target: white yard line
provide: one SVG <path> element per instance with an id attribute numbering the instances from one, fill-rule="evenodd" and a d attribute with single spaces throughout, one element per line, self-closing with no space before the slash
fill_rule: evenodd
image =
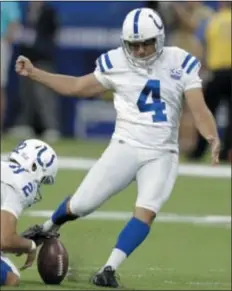
<path id="1" fill-rule="evenodd" d="M 214 167 L 209 165 L 186 164 L 180 164 L 179 169 L 179 175 L 182 176 L 189 176 L 204 177 L 227 178 L 231 178 L 231 168 L 230 166 L 222 165 Z M 97 160 L 95 159 L 86 158 L 82 157 L 68 157 L 60 156 L 59 159 L 59 168 L 61 169 L 72 170 L 89 170 L 94 164 Z M 1 159 L 6 159 L 7 155 L 6 153 L 2 153 L 1 155 Z"/>
<path id="2" fill-rule="evenodd" d="M 206 165 L 186 164 L 180 164 L 179 169 L 179 175 L 184 176 L 189 176 L 208 177 L 227 178 L 231 178 L 231 167 L 227 166 L 220 166 L 214 167 Z M 65 169 L 73 170 L 77 169 L 82 170 L 89 170 L 94 164 L 97 160 L 96 159 L 82 158 L 83 157 L 76 158 L 60 157 L 60 168 Z"/>
<path id="3" fill-rule="evenodd" d="M 194 215 L 182 215 L 171 213 L 161 213 L 157 216 L 156 221 L 162 223 L 184 223 L 200 225 L 212 225 L 225 226 L 230 230 L 231 220 L 231 216 L 213 215 L 198 216 Z M 132 216 L 132 212 L 114 211 L 97 211 L 81 219 L 95 220 L 116 221 L 126 221 Z M 52 216 L 53 211 L 49 210 L 35 210 L 33 211 L 26 211 L 24 215 L 35 217 L 44 217 L 48 218 Z"/>

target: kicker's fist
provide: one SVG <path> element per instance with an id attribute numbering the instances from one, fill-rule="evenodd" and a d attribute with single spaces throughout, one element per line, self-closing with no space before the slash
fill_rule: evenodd
<path id="1" fill-rule="evenodd" d="M 34 68 L 34 67 L 30 60 L 27 58 L 23 56 L 19 56 L 16 61 L 15 68 L 15 70 L 19 75 L 24 76 L 29 76 L 32 72 Z"/>

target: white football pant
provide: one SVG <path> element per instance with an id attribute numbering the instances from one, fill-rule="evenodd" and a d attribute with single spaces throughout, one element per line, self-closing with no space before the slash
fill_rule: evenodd
<path id="1" fill-rule="evenodd" d="M 100 158 L 90 170 L 73 196 L 70 201 L 70 209 L 72 213 L 80 216 L 84 216 L 92 212 L 104 203 L 108 199 L 122 190 L 130 184 L 135 178 L 137 182 L 137 194 L 136 207 L 141 207 L 157 213 L 166 200 L 169 198 L 176 180 L 178 169 L 178 154 L 168 151 L 163 152 L 134 147 L 121 140 L 113 139 Z"/>

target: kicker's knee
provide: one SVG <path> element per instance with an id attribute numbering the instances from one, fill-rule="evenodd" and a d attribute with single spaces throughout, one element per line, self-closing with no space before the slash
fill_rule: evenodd
<path id="1" fill-rule="evenodd" d="M 20 282 L 20 278 L 15 274 L 12 272 L 8 272 L 6 281 L 5 285 L 8 286 L 18 286 Z"/>
<path id="2" fill-rule="evenodd" d="M 3 286 L 18 286 L 20 282 L 20 277 L 16 274 L 14 272 L 10 271 L 5 272 L 1 270 L 1 278 L 0 282 L 1 281 L 0 285 Z"/>
<path id="3" fill-rule="evenodd" d="M 0 267 L 0 285 L 3 286 L 3 285 L 10 286 L 16 286 L 19 284 L 20 276 L 20 275 L 17 269 L 10 260 L 6 257 L 2 258 L 1 256 Z"/>

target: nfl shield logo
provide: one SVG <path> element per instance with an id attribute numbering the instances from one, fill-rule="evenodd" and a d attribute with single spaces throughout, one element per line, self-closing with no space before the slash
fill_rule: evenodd
<path id="1" fill-rule="evenodd" d="M 176 80 L 180 80 L 182 76 L 182 69 L 180 68 L 178 69 L 171 69 L 170 73 L 170 77 Z"/>

